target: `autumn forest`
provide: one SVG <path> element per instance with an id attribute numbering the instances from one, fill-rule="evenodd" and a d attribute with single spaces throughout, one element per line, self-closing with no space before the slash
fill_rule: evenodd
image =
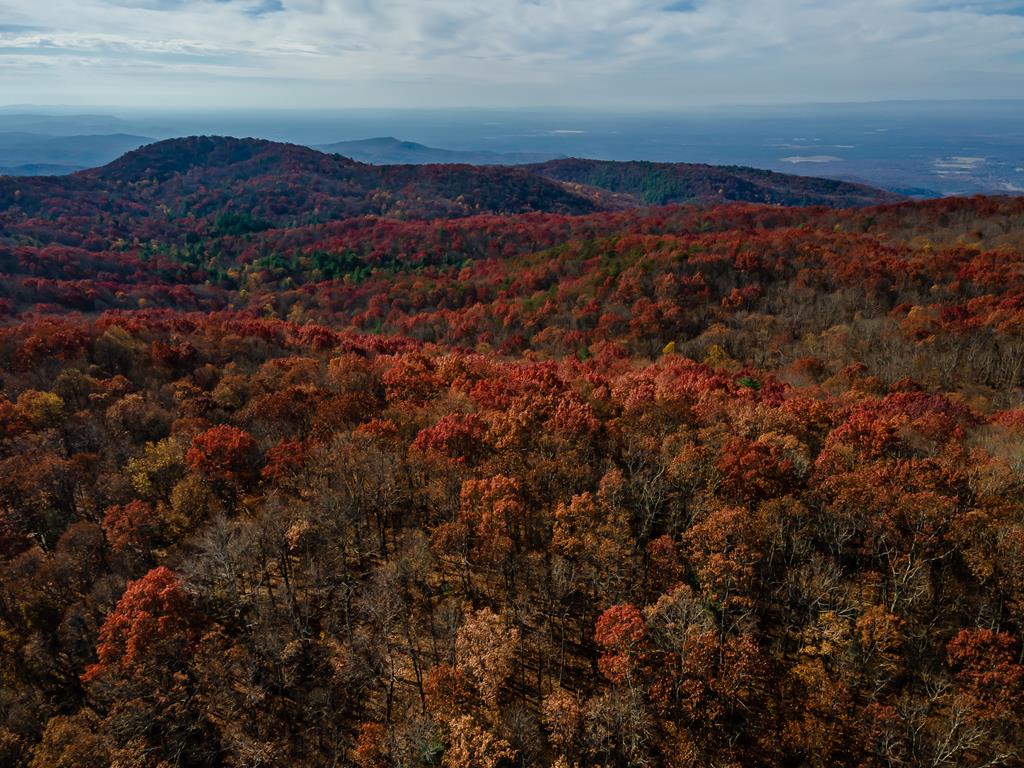
<path id="1" fill-rule="evenodd" d="M 513 168 L 371 166 L 289 145 L 209 138 L 162 142 L 69 178 L 0 178 L 0 765 L 18 768 L 308 767 L 480 768 L 1016 766 L 1024 754 L 1024 198 L 974 197 L 912 202 L 864 186 L 734 168 L 567 160 Z"/>

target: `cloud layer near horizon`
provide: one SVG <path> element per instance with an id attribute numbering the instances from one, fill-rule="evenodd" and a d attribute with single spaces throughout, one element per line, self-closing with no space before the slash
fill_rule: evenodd
<path id="1" fill-rule="evenodd" d="M 1024 2 L 993 0 L 957 3 L 920 0 L 862 0 L 846 2 L 783 0 L 291 0 L 0 0 L 0 102 L 168 106 L 508 106 L 681 107 L 693 104 L 861 100 L 899 98 L 1021 97 L 1024 93 Z"/>

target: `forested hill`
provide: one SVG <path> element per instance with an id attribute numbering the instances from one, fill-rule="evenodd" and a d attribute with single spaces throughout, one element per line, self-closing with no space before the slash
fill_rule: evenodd
<path id="1" fill-rule="evenodd" d="M 146 221 L 145 231 L 164 237 L 175 230 L 218 223 L 233 230 L 254 230 L 369 215 L 406 219 L 453 218 L 485 213 L 502 214 L 537 212 L 576 214 L 670 202 L 709 203 L 735 201 L 848 207 L 895 201 L 895 195 L 854 184 L 771 173 L 750 169 L 570 160 L 530 166 L 490 167 L 464 165 L 369 165 L 303 147 L 254 139 L 194 137 L 159 142 L 131 152 L 106 166 L 63 177 L 0 178 L 0 225 L 15 226 L 28 220 L 62 220 L 62 227 L 87 227 L 91 234 L 139 233 L 138 218 Z"/>
<path id="2" fill-rule="evenodd" d="M 546 178 L 566 183 L 586 185 L 629 196 L 638 204 L 660 205 L 676 203 L 743 201 L 792 206 L 822 205 L 832 207 L 862 206 L 897 201 L 900 196 L 867 186 L 837 180 L 791 175 L 751 168 L 679 163 L 619 162 L 578 159 L 563 159 L 530 166 L 530 170 Z"/>
<path id="3" fill-rule="evenodd" d="M 373 166 L 299 146 L 252 139 L 194 137 L 160 142 L 129 153 L 107 166 L 63 177 L 0 178 L 0 225 L 14 226 L 32 219 L 55 221 L 92 235 L 138 233 L 140 228 L 161 237 L 214 224 L 223 219 L 235 230 L 253 230 L 372 214 L 396 218 L 449 218 L 481 213 L 522 213 L 536 210 L 571 214 L 597 211 L 595 203 L 565 189 L 561 184 L 521 169 L 459 165 L 445 166 Z"/>

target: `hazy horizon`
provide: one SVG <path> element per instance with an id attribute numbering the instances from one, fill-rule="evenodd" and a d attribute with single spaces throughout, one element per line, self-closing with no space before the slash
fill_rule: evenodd
<path id="1" fill-rule="evenodd" d="M 740 109 L 779 110 L 813 107 L 835 108 L 848 107 L 898 105 L 1014 104 L 1024 104 L 1024 96 L 1009 97 L 909 98 L 833 100 L 801 100 L 770 102 L 744 101 L 658 107 L 632 107 L 625 105 L 613 109 L 608 107 L 540 103 L 508 106 L 434 104 L 422 106 L 410 106 L 397 104 L 374 106 L 346 105 L 323 105 L 307 107 L 271 106 L 196 106 L 192 107 L 121 105 L 115 103 L 31 102 L 14 102 L 0 103 L 0 112 L 24 109 L 70 111 L 87 115 L 82 110 L 106 110 L 115 112 L 170 113 L 196 112 L 200 113 L 221 112 L 262 112 L 271 113 L 363 111 L 552 111 L 613 114 L 622 113 L 670 114 Z"/>
<path id="2" fill-rule="evenodd" d="M 122 153 L 150 141 L 197 134 L 261 138 L 314 146 L 389 136 L 449 152 L 498 153 L 520 163 L 523 154 L 539 159 L 573 156 L 607 160 L 641 160 L 751 166 L 795 174 L 854 180 L 914 195 L 1024 192 L 1024 100 L 953 100 L 815 104 L 764 107 L 752 105 L 668 111 L 612 111 L 572 109 L 390 109 L 304 110 L 91 108 L 22 106 L 0 107 L 0 174 L 64 173 L 109 162 Z M 481 162 L 479 155 L 460 157 L 426 154 L 420 159 L 405 157 L 390 162 Z M 367 162 L 382 161 L 372 154 L 356 157 Z M 67 141 L 49 141 L 51 136 L 68 137 Z"/>

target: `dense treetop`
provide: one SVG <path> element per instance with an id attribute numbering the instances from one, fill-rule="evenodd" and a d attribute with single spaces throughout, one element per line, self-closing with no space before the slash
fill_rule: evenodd
<path id="1" fill-rule="evenodd" d="M 372 168 L 301 150 L 193 139 L 186 154 L 128 156 L 114 166 L 46 187 L 37 179 L 4 193 L 32 200 L 0 211 L 0 764 L 20 767 L 315 766 L 1015 766 L 1022 760 L 1024 680 L 1024 199 L 976 198 L 846 209 L 714 204 L 600 211 L 566 188 L 522 170 L 480 193 L 536 203 L 535 189 L 550 190 L 553 210 L 464 216 L 429 202 L 425 219 L 347 207 Z M 446 189 L 477 170 L 394 171 L 395 189 Z"/>

